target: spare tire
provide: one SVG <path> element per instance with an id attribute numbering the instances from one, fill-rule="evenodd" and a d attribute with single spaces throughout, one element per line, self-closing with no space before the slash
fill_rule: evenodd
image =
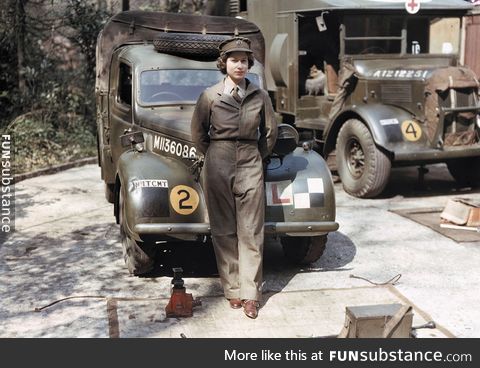
<path id="1" fill-rule="evenodd" d="M 223 35 L 213 35 L 209 34 L 205 35 L 201 34 L 185 33 L 160 33 L 153 43 L 156 51 L 197 60 L 211 61 L 216 59 L 219 55 L 219 48 L 220 43 L 227 39 L 231 38 L 231 36 Z"/>

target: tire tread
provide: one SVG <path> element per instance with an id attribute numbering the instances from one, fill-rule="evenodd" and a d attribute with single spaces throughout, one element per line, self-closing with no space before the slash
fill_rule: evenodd
<path id="1" fill-rule="evenodd" d="M 217 35 L 204 35 L 189 33 L 160 33 L 157 38 L 153 41 L 154 46 L 157 51 L 173 55 L 203 60 L 215 60 L 219 54 L 218 48 L 221 42 L 229 38 L 229 36 Z"/>

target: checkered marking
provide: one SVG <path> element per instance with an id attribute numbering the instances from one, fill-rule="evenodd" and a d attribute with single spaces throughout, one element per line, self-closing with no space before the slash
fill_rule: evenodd
<path id="1" fill-rule="evenodd" d="M 323 207 L 324 205 L 324 190 L 323 179 L 319 178 L 308 178 L 306 179 L 302 179 L 296 180 L 293 184 L 294 198 L 295 208 L 302 209 L 302 208 Z"/>
<path id="2" fill-rule="evenodd" d="M 302 209 L 316 207 L 324 207 L 324 187 L 322 178 L 308 178 L 304 179 L 298 179 L 293 182 L 289 180 L 276 182 L 266 182 L 266 188 L 267 206 L 289 206 L 294 205 L 295 208 Z"/>

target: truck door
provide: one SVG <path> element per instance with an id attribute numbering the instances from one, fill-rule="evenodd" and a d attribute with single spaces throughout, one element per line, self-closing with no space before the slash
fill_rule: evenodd
<path id="1" fill-rule="evenodd" d="M 112 150 L 113 161 L 116 162 L 124 150 L 120 142 L 120 136 L 124 134 L 125 130 L 131 128 L 132 124 L 132 105 L 133 101 L 132 96 L 133 87 L 132 68 L 129 64 L 119 59 L 115 59 L 112 63 L 112 69 L 110 75 L 109 99 L 111 132 L 110 141 L 110 146 Z"/>

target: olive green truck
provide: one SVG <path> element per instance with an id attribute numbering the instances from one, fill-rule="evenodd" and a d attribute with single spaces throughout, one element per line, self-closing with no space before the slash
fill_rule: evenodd
<path id="1" fill-rule="evenodd" d="M 256 24 L 264 34 L 266 46 L 266 73 L 267 87 L 283 120 L 297 128 L 302 140 L 311 142 L 324 156 L 332 169 L 337 170 L 346 192 L 357 197 L 375 197 L 383 191 L 388 181 L 392 167 L 445 162 L 452 176 L 461 185 L 474 186 L 480 184 L 480 118 L 479 85 L 477 77 L 469 68 L 461 66 L 460 57 L 462 53 L 462 17 L 473 7 L 469 2 L 458 0 L 412 1 L 408 5 L 403 1 L 350 0 L 346 1 L 314 0 L 247 0 L 240 3 L 238 15 Z M 414 9 L 420 2 L 420 9 Z"/>
<path id="2" fill-rule="evenodd" d="M 96 92 L 99 166 L 105 186 L 106 199 L 113 204 L 113 212 L 119 225 L 125 262 L 131 274 L 148 273 L 154 266 L 155 258 L 164 254 L 164 250 L 181 246 L 181 242 L 209 243 L 210 228 L 203 187 L 204 175 L 202 160 L 192 142 L 190 123 L 197 99 L 202 91 L 222 80 L 224 76 L 217 68 L 218 47 L 221 42 L 235 35 L 246 36 L 251 39 L 256 62 L 246 77 L 264 89 L 264 39 L 258 27 L 248 21 L 226 17 L 201 16 L 152 12 L 130 11 L 117 14 L 111 18 L 99 35 L 97 45 Z M 298 132 L 290 125 L 279 125 L 278 138 L 265 173 L 265 234 L 280 238 L 285 255 L 294 262 L 309 263 L 318 260 L 325 249 L 328 233 L 337 230 L 339 225 L 335 220 L 335 195 L 331 174 L 324 159 L 308 146 L 298 147 Z"/>

